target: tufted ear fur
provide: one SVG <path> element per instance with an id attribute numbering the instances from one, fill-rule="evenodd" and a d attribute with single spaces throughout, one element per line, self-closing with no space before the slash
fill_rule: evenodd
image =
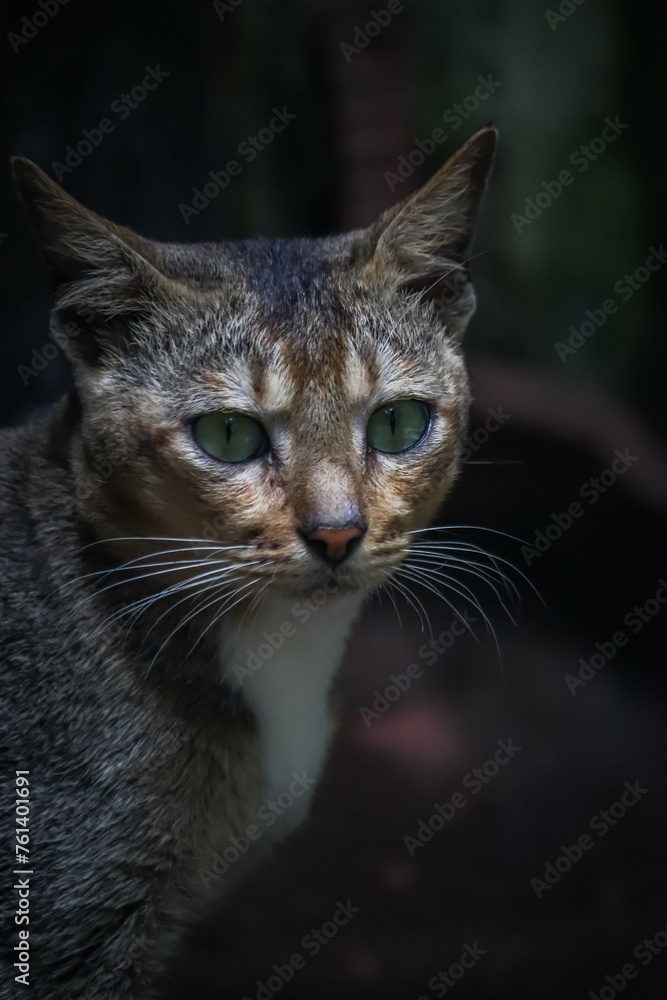
<path id="1" fill-rule="evenodd" d="M 162 299 L 172 297 L 178 286 L 160 272 L 157 266 L 159 252 L 157 245 L 85 208 L 30 160 L 17 155 L 12 161 L 15 179 L 23 202 L 28 212 L 41 255 L 52 274 L 55 299 L 55 325 L 73 320 L 84 329 L 85 336 L 72 343 L 75 355 L 89 361 L 98 356 L 105 345 L 116 344 L 127 335 L 129 321 L 140 316 Z"/>
<path id="2" fill-rule="evenodd" d="M 475 307 L 475 298 L 466 265 L 477 215 L 491 169 L 498 135 L 494 127 L 486 127 L 471 137 L 445 164 L 424 187 L 384 214 L 362 237 L 362 244 L 370 258 L 370 268 L 387 280 L 422 292 L 442 304 L 447 334 L 460 340 Z"/>

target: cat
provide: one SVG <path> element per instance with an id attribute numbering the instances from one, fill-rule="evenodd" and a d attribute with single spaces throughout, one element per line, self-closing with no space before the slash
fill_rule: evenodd
<path id="1" fill-rule="evenodd" d="M 320 239 L 257 240 L 197 245 L 158 244 L 89 212 L 25 157 L 13 159 L 15 178 L 55 289 L 50 333 L 71 364 L 73 389 L 48 411 L 0 436 L 0 576 L 2 844 L 18 857 L 4 899 L 14 902 L 6 919 L 0 998 L 12 998 L 29 982 L 32 997 L 53 1000 L 147 1000 L 183 932 L 212 897 L 234 884 L 306 815 L 337 722 L 336 671 L 366 595 L 390 583 L 418 533 L 431 521 L 460 471 L 470 394 L 460 343 L 476 302 L 466 263 L 474 226 L 494 156 L 497 131 L 488 126 L 470 138 L 425 185 L 364 230 Z"/>

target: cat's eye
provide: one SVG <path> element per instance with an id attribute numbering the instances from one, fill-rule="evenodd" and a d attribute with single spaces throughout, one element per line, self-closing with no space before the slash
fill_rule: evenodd
<path id="1" fill-rule="evenodd" d="M 193 434 L 196 442 L 203 451 L 210 456 L 223 462 L 234 463 L 246 462 L 266 454 L 269 449 L 269 441 L 266 433 L 260 424 L 249 416 L 237 412 L 221 411 L 203 415 L 196 419 L 193 425 Z"/>
<path id="2" fill-rule="evenodd" d="M 371 447 L 378 451 L 388 453 L 399 453 L 412 448 L 422 440 L 428 430 L 430 422 L 429 408 L 422 401 L 407 399 L 390 403 L 374 412 L 370 417 L 367 428 L 367 440 Z"/>

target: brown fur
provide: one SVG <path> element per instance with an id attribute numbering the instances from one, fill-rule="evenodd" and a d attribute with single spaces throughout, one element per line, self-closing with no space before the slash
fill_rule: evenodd
<path id="1" fill-rule="evenodd" d="M 24 738 L 11 760 L 36 753 L 22 709 L 27 670 L 45 696 L 45 770 L 68 787 L 67 803 L 46 783 L 40 798 L 41 821 L 64 836 L 42 830 L 46 867 L 78 872 L 74 889 L 64 873 L 49 904 L 65 914 L 61 926 L 44 921 L 38 951 L 46 986 L 35 996 L 65 997 L 70 986 L 94 984 L 103 966 L 108 1000 L 148 997 L 175 924 L 201 894 L 195 874 L 230 837 L 240 835 L 263 800 L 258 722 L 243 698 L 221 679 L 219 638 L 205 631 L 235 590 L 225 585 L 185 628 L 174 627 L 202 601 L 202 585 L 174 592 L 181 609 L 157 597 L 169 585 L 194 583 L 194 560 L 210 559 L 211 572 L 228 568 L 246 596 L 221 621 L 229 636 L 242 625 L 256 598 L 305 597 L 326 578 L 322 563 L 306 545 L 302 534 L 321 526 L 363 523 L 367 530 L 347 562 L 335 572 L 338 588 L 329 611 L 385 583 L 410 550 L 412 530 L 428 524 L 456 478 L 466 433 L 469 389 L 459 342 L 475 304 L 466 264 L 473 227 L 493 155 L 495 130 L 478 132 L 422 190 L 385 215 L 367 231 L 320 239 L 181 246 L 153 243 L 86 210 L 28 160 L 15 159 L 15 175 L 56 289 L 51 329 L 72 362 L 75 390 L 47 419 L 3 437 L 0 506 L 7 533 L 2 574 L 8 602 L 18 602 L 20 629 L 8 616 L 2 684 L 11 691 Z M 262 423 L 271 441 L 269 454 L 247 464 L 229 465 L 206 456 L 193 439 L 192 421 L 218 410 L 242 411 Z M 367 419 L 382 405 L 410 397 L 429 405 L 432 425 L 422 443 L 400 455 L 376 453 L 366 442 Z M 91 831 L 80 833 L 76 858 L 68 855 L 69 800 L 91 815 Z M 118 622 L 136 600 L 147 601 L 126 635 Z M 125 968 L 118 963 L 139 933 L 146 944 Z M 158 764 L 154 755 L 173 732 L 177 742 Z M 448 294 L 444 312 L 434 301 L 445 280 Z"/>
<path id="2" fill-rule="evenodd" d="M 82 431 L 86 457 L 78 463 L 78 475 L 91 492 L 82 512 L 101 536 L 156 535 L 198 538 L 202 522 L 226 520 L 220 541 L 233 545 L 262 537 L 279 562 L 278 581 L 298 586 L 306 564 L 295 529 L 327 515 L 320 501 L 326 491 L 363 517 L 370 529 L 354 570 L 377 585 L 390 573 L 398 548 L 387 539 L 427 522 L 453 481 L 466 420 L 468 393 L 463 366 L 455 345 L 472 308 L 469 281 L 463 280 L 461 296 L 466 316 L 453 306 L 453 338 L 429 308 L 404 290 L 418 281 L 424 286 L 463 263 L 496 136 L 490 128 L 472 138 L 422 191 L 390 211 L 367 232 L 306 244 L 284 262 L 269 246 L 256 267 L 235 267 L 235 247 L 202 248 L 202 252 L 152 243 L 85 210 L 33 166 L 19 159 L 15 170 L 58 287 L 56 314 L 73 315 L 81 303 L 96 313 L 88 333 L 102 354 L 92 367 L 77 343 L 70 349 L 84 411 Z M 189 416 L 218 409 L 244 409 L 292 437 L 259 478 L 231 473 L 195 451 L 183 423 Z M 385 400 L 390 377 L 389 399 L 418 395 L 432 403 L 437 442 L 406 456 L 378 456 L 350 450 L 350 441 L 375 406 Z M 352 364 L 365 373 L 370 396 L 349 409 L 346 378 Z M 91 468 L 96 460 L 113 471 L 100 481 Z M 261 265 L 274 273 L 266 302 Z M 123 326 L 114 330 L 120 312 Z"/>

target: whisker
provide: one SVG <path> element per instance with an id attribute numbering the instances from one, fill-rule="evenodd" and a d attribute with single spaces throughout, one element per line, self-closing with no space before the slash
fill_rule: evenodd
<path id="1" fill-rule="evenodd" d="M 445 573 L 442 569 L 434 569 L 429 567 L 419 566 L 411 567 L 417 572 L 427 575 L 430 579 L 434 579 L 442 582 L 442 584 L 462 596 L 467 596 L 473 605 L 483 617 L 486 627 L 495 637 L 495 631 L 491 622 L 474 593 L 468 586 L 450 574 Z M 516 626 L 517 623 L 505 605 L 495 587 L 493 587 L 495 593 L 503 609 L 512 623 Z M 462 592 L 458 587 L 464 588 Z M 453 584 L 457 584 L 456 588 Z"/>
<path id="2" fill-rule="evenodd" d="M 97 577 L 101 577 L 126 570 L 128 566 L 132 566 L 140 562 L 140 560 L 154 558 L 159 560 L 160 556 L 183 551 L 182 549 L 169 549 L 145 554 L 142 556 L 124 563 L 119 566 L 91 572 L 75 577 L 60 584 L 46 596 L 50 597 L 82 582 Z M 189 560 L 159 561 L 154 564 L 145 564 L 135 568 L 147 568 L 152 565 L 159 566 L 171 566 L 180 563 L 185 565 L 199 561 L 199 556 L 197 559 Z M 213 555 L 215 550 L 211 550 Z M 203 565 L 205 560 L 201 560 Z"/>
<path id="3" fill-rule="evenodd" d="M 412 544 L 412 549 L 425 548 L 429 543 L 432 551 L 447 551 L 447 547 L 450 546 L 455 550 L 475 552 L 488 558 L 495 562 L 497 561 L 506 565 L 520 576 L 528 585 L 546 609 L 546 603 L 537 589 L 530 579 L 513 563 L 503 557 L 488 552 L 474 543 L 462 542 L 457 542 L 451 543 L 447 542 L 415 543 Z"/>
<path id="4" fill-rule="evenodd" d="M 496 578 L 505 588 L 510 598 L 520 606 L 521 598 L 518 588 L 510 576 L 500 569 L 491 555 L 487 556 L 492 560 L 493 566 L 475 559 L 463 558 L 454 555 L 446 548 L 431 551 L 428 547 L 415 547 L 409 551 L 423 559 L 431 561 L 439 565 L 449 565 L 453 568 L 459 565 L 464 569 L 468 567 L 476 567 L 492 580 Z M 472 549 L 472 555 L 478 555 L 477 551 Z"/>
<path id="5" fill-rule="evenodd" d="M 401 583 L 394 577 L 392 584 L 398 591 L 405 598 L 415 611 L 419 618 L 422 632 L 425 632 L 424 623 L 421 612 L 412 599 L 414 595 L 412 591 L 408 588 L 406 584 Z"/>
<path id="6" fill-rule="evenodd" d="M 403 632 L 403 625 L 399 610 L 396 601 L 392 592 L 392 580 L 388 580 L 380 586 L 380 590 L 386 589 L 387 594 L 391 601 L 397 616 L 401 632 Z"/>
<path id="7" fill-rule="evenodd" d="M 65 582 L 59 589 L 99 576 L 103 576 L 124 571 L 131 566 L 135 566 L 144 560 L 154 558 L 159 562 L 145 564 L 138 568 L 148 568 L 152 566 L 163 566 L 188 565 L 194 563 L 204 564 L 210 560 L 210 556 L 224 550 L 212 549 L 209 555 L 203 559 L 199 556 L 193 559 L 161 560 L 161 556 L 177 553 L 183 553 L 183 548 L 173 548 L 144 554 L 115 567 L 94 571 L 74 578 Z"/>
<path id="8" fill-rule="evenodd" d="M 518 542 L 522 544 L 528 544 L 525 540 L 521 538 L 496 529 L 483 526 L 467 525 L 448 525 L 446 526 L 435 526 L 412 530 L 405 533 L 409 535 L 427 533 L 438 531 L 448 531 L 469 530 L 482 531 L 495 534 Z"/>
<path id="9" fill-rule="evenodd" d="M 495 630 L 491 621 L 478 602 L 473 598 L 473 605 L 481 614 L 487 629 L 493 637 L 494 642 L 500 663 L 502 668 L 502 660 L 500 648 Z M 441 585 L 465 598 L 467 596 L 451 583 L 445 583 L 443 580 Z M 428 574 L 430 577 L 436 575 L 431 571 L 420 568 L 418 573 Z M 453 607 L 447 599 L 436 590 L 440 597 Z M 424 579 L 421 579 L 422 586 L 430 586 Z M 478 639 L 472 629 L 468 626 L 472 634 Z M 417 567 L 412 568 L 417 572 Z M 467 625 L 464 618 L 463 623 Z"/>
<path id="10" fill-rule="evenodd" d="M 262 602 L 265 597 L 265 592 L 267 589 L 273 582 L 275 575 L 271 579 L 267 580 L 254 597 L 249 607 L 244 614 L 242 620 L 243 621 L 248 613 L 252 614 L 254 607 L 254 614 L 250 620 L 249 627 L 252 631 L 258 615 L 261 609 Z"/>
<path id="11" fill-rule="evenodd" d="M 146 640 L 155 627 L 181 604 L 187 601 L 195 600 L 201 596 L 202 600 L 195 606 L 195 610 L 199 609 L 207 598 L 208 593 L 214 590 L 218 590 L 244 578 L 241 576 L 227 579 L 223 583 L 219 580 L 215 580 L 203 587 L 199 588 L 196 594 L 188 594 L 174 604 L 167 608 L 151 626 L 142 641 L 142 643 Z M 156 598 L 133 612 L 132 616 L 127 626 L 127 635 L 136 624 L 143 613 L 147 611 L 157 603 L 157 600 L 166 595 L 160 593 Z"/>
<path id="12" fill-rule="evenodd" d="M 139 608 L 143 610 L 162 598 L 185 590 L 196 589 L 200 587 L 201 582 L 212 576 L 216 577 L 214 583 L 225 574 L 234 571 L 238 571 L 239 567 L 221 564 L 221 566 L 203 573 L 196 574 L 169 586 L 160 591 L 145 596 L 118 610 L 106 619 L 103 625 L 109 623 L 129 613 L 134 609 Z M 138 579 L 142 579 L 141 576 L 122 582 L 131 583 Z M 261 560 L 253 562 L 244 565 L 259 565 Z M 141 610 L 132 623 L 138 619 Z M 160 574 L 147 574 L 149 576 Z"/>
<path id="13" fill-rule="evenodd" d="M 279 566 L 276 566 L 270 578 L 253 599 L 249 606 L 245 611 L 239 623 L 237 630 L 236 637 L 238 642 L 240 631 L 247 615 L 256 607 L 257 611 L 250 624 L 251 629 L 259 612 L 260 604 L 260 598 L 269 585 L 273 583 L 279 570 Z"/>
<path id="14" fill-rule="evenodd" d="M 218 578 L 205 585 L 204 587 L 192 587 L 197 591 L 195 598 L 208 592 L 217 587 L 225 586 L 243 579 L 244 575 L 240 575 L 222 580 Z M 189 593 L 183 597 L 164 611 L 151 626 L 146 634 L 146 638 L 160 622 L 183 603 L 192 599 L 192 595 Z M 134 625 L 140 616 L 146 608 L 143 608 L 135 615 L 131 624 Z M 182 591 L 176 591 L 177 594 Z M 156 603 L 153 600 L 152 604 Z M 165 596 L 164 594 L 159 596 Z"/>
<path id="15" fill-rule="evenodd" d="M 249 596 L 248 594 L 243 594 L 244 595 L 230 605 L 226 606 L 224 605 L 218 614 L 212 620 L 209 624 L 199 636 L 186 655 L 186 659 L 188 658 L 210 629 L 221 619 L 223 615 L 227 613 Z M 240 593 L 256 583 L 256 580 L 252 580 L 238 589 L 226 599 L 231 599 L 235 597 Z M 214 600 L 212 604 L 217 603 Z"/>
<path id="16" fill-rule="evenodd" d="M 222 600 L 229 599 L 248 587 L 253 585 L 256 581 L 252 579 L 242 587 L 237 589 L 232 595 L 222 595 L 222 597 L 217 597 L 202 606 L 201 605 L 179 622 L 179 623 L 170 633 L 159 648 L 149 666 L 146 677 L 159 657 L 162 651 L 177 632 L 184 627 L 198 614 Z M 195 645 L 195 647 L 207 631 L 210 626 L 200 635 Z M 187 659 L 194 648 L 194 645 L 185 658 Z M 219 588 L 225 587 L 225 583 L 220 583 Z M 216 620 L 215 618 L 211 624 Z"/>
<path id="17" fill-rule="evenodd" d="M 415 563 L 424 562 L 440 568 L 458 569 L 479 578 L 493 589 L 499 602 L 514 625 L 518 624 L 505 604 L 501 595 L 495 584 L 495 580 L 491 574 L 496 571 L 479 563 L 471 561 L 427 553 L 421 553 L 414 559 Z M 518 591 L 515 584 L 508 578 L 501 574 L 501 581 L 511 599 L 513 595 L 510 586 L 515 590 L 519 600 Z M 408 565 L 412 563 L 408 559 Z"/>
<path id="18" fill-rule="evenodd" d="M 118 536 L 118 537 L 99 539 L 93 542 L 87 544 L 80 549 L 81 552 L 95 546 L 117 542 L 127 541 L 144 542 L 154 542 L 158 541 L 192 543 L 197 543 L 189 546 L 198 549 L 217 546 L 217 542 L 199 538 L 185 538 L 174 536 Z M 232 546 L 221 546 L 221 548 L 230 549 L 247 548 L 247 546 L 241 545 L 234 545 Z"/>
<path id="19" fill-rule="evenodd" d="M 431 576 L 452 581 L 463 589 L 463 594 L 460 596 L 466 596 L 474 602 L 478 601 L 477 600 L 475 593 L 467 584 L 450 574 L 444 572 L 445 569 L 462 568 L 464 567 L 453 567 L 441 564 L 437 565 L 425 559 L 420 561 L 416 559 L 413 561 L 407 561 L 404 565 L 409 568 L 418 569 Z M 504 604 L 497 588 L 488 580 L 480 576 L 493 590 L 499 602 L 514 624 L 514 620 L 509 611 Z M 479 576 L 475 571 L 473 575 Z M 478 610 L 483 610 L 478 606 Z"/>
<path id="20" fill-rule="evenodd" d="M 64 620 L 67 621 L 78 610 L 85 604 L 90 601 L 110 590 L 122 586 L 126 586 L 137 582 L 143 579 L 147 579 L 162 575 L 165 572 L 169 573 L 175 570 L 157 571 L 114 582 L 104 587 L 100 590 L 94 590 L 78 601 L 66 616 Z M 231 572 L 234 567 L 224 565 L 219 568 L 188 578 L 188 582 L 203 578 L 214 573 L 225 572 Z M 177 588 L 182 585 L 186 585 L 186 581 L 181 581 L 173 586 Z M 156 595 L 151 595 L 140 600 L 145 602 Z M 114 619 L 116 612 L 110 618 L 105 620 L 104 624 Z"/>
<path id="21" fill-rule="evenodd" d="M 140 580 L 146 579 L 162 575 L 165 573 L 174 573 L 175 569 L 161 570 L 136 576 L 132 576 L 127 579 L 112 583 L 95 592 L 98 595 L 106 592 L 119 586 L 136 583 Z M 221 564 L 220 566 L 210 570 L 203 574 L 199 574 L 199 578 L 221 572 L 230 572 L 235 570 L 239 567 L 229 564 Z M 203 562 L 202 565 L 212 565 L 208 562 Z"/>
<path id="22" fill-rule="evenodd" d="M 412 590 L 404 582 L 404 585 L 414 598 L 414 600 L 418 603 L 419 607 L 423 613 L 426 620 L 431 638 L 433 639 L 433 632 L 429 616 L 423 603 L 417 594 Z M 424 630 L 423 625 L 422 627 L 422 633 Z"/>
<path id="23" fill-rule="evenodd" d="M 412 573 L 405 566 L 401 566 L 398 571 L 406 575 L 425 588 L 434 593 L 437 597 L 445 602 L 474 637 L 477 642 L 481 644 L 479 639 L 474 631 L 456 606 L 446 597 L 428 580 L 423 578 L 420 574 L 417 567 L 412 567 Z M 482 616 L 486 620 L 484 613 L 477 603 L 472 599 L 473 606 L 476 606 Z M 471 599 L 453 587 L 448 587 L 466 599 Z M 443 587 L 448 585 L 443 583 Z M 489 627 L 487 619 L 487 628 Z"/>
<path id="24" fill-rule="evenodd" d="M 115 573 L 127 572 L 129 568 L 136 569 L 147 569 L 156 568 L 164 570 L 165 574 L 176 572 L 180 569 L 192 569 L 211 565 L 211 559 L 199 560 L 162 560 L 152 563 L 145 563 L 131 567 L 129 563 L 121 566 L 88 574 L 71 583 L 78 582 L 98 576 L 108 576 Z M 121 580 L 116 581 L 110 586 L 120 586 L 125 583 L 129 583 L 144 577 L 134 576 L 130 574 Z M 233 565 L 235 564 L 221 563 L 221 565 Z M 95 593 L 101 593 L 103 590 L 96 590 Z M 145 575 L 161 575 L 158 573 Z"/>

